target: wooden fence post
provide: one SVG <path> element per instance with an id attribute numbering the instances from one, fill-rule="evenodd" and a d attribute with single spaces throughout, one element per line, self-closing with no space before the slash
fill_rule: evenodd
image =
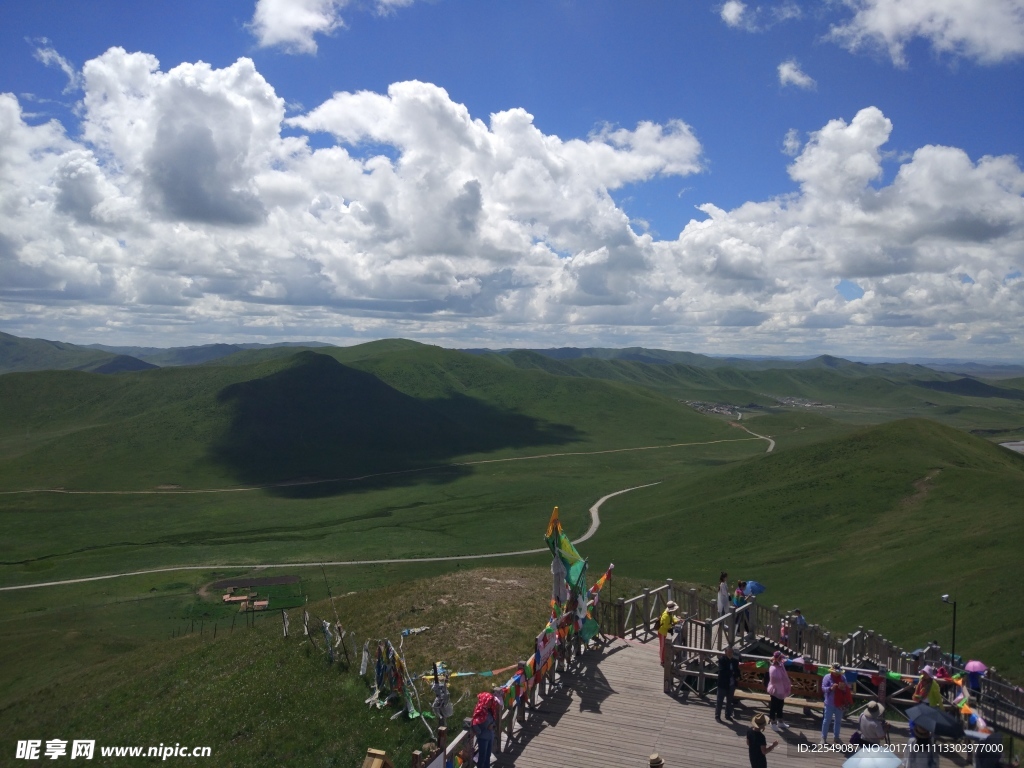
<path id="1" fill-rule="evenodd" d="M 735 606 L 730 606 L 729 610 L 728 631 L 728 642 L 730 646 L 735 646 L 735 634 L 737 619 L 736 615 L 737 611 Z"/>
<path id="2" fill-rule="evenodd" d="M 689 590 L 689 601 L 688 612 L 693 618 L 699 619 L 699 605 L 696 587 Z"/>
<path id="3" fill-rule="evenodd" d="M 879 702 L 883 708 L 883 716 L 888 703 L 887 688 L 887 677 L 888 667 L 884 664 L 879 666 L 879 672 L 880 680 L 878 686 L 877 695 Z"/>
<path id="4" fill-rule="evenodd" d="M 625 638 L 625 599 L 622 597 L 618 597 L 616 604 L 616 616 L 617 636 L 621 638 Z"/>
<path id="5" fill-rule="evenodd" d="M 663 666 L 663 692 L 667 694 L 671 692 L 672 679 L 676 650 L 675 652 L 674 644 L 671 640 L 671 634 L 666 639 L 666 648 L 665 663 Z"/>
<path id="6" fill-rule="evenodd" d="M 646 640 L 648 635 L 650 632 L 650 590 L 647 588 L 643 588 L 643 603 L 642 607 L 643 615 L 644 639 Z"/>

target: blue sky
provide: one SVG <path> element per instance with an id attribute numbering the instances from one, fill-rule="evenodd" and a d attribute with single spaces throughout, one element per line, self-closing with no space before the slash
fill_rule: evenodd
<path id="1" fill-rule="evenodd" d="M 918 0 L 745 3 L 530 2 L 241 0 L 215 3 L 6 3 L 0 9 L 0 156 L 0 328 L 11 333 L 82 342 L 169 344 L 313 338 L 342 343 L 398 335 L 451 346 L 643 345 L 717 353 L 878 355 L 1021 360 L 1024 250 L 1024 130 L 1024 1 L 980 0 L 973 4 Z"/>

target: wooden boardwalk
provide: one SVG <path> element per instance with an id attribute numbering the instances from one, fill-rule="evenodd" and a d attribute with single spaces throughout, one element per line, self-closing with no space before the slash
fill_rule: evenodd
<path id="1" fill-rule="evenodd" d="M 564 678 L 566 684 L 539 701 L 540 711 L 532 713 L 523 727 L 517 726 L 513 738 L 493 765 L 523 768 L 550 768 L 556 766 L 615 768 L 645 768 L 650 754 L 659 752 L 668 768 L 683 766 L 750 766 L 744 737 L 752 715 L 768 711 L 762 702 L 740 702 L 735 712 L 736 722 L 717 723 L 714 718 L 714 702 L 691 697 L 686 702 L 663 693 L 662 671 L 658 658 L 658 645 L 615 639 L 605 649 L 589 651 L 580 658 L 581 666 Z M 770 768 L 839 768 L 848 756 L 800 753 L 800 746 L 820 743 L 820 717 L 805 717 L 797 710 L 787 706 L 786 715 L 792 729 L 777 734 L 766 728 L 768 744 L 778 737 L 780 744 L 767 758 Z M 843 722 L 841 739 L 847 743 L 856 725 L 848 720 Z M 941 758 L 940 766 L 969 765 L 963 761 Z M 895 742 L 904 742 L 903 736 L 894 733 Z"/>

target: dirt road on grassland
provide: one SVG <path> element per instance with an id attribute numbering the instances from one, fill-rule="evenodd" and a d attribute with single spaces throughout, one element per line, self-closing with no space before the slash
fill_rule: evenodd
<path id="1" fill-rule="evenodd" d="M 547 552 L 544 548 L 508 552 L 419 558 L 284 563 L 178 566 L 30 584 L 0 587 L 0 592 L 83 583 L 126 577 L 181 571 L 208 570 L 318 567 L 327 565 L 338 566 L 441 562 L 520 556 Z M 721 440 L 585 452 L 569 452 L 455 463 L 435 467 L 380 473 L 358 477 L 239 488 L 189 490 L 115 491 L 71 491 L 60 489 L 49 489 L 1 492 L 5 494 L 24 493 L 103 494 L 127 495 L 138 494 L 188 494 L 250 491 L 268 488 L 336 482 L 353 481 L 383 476 L 419 472 L 456 466 L 467 466 L 568 456 L 595 455 L 744 441 L 752 438 L 742 438 L 737 440 Z M 651 483 L 620 490 L 601 497 L 590 509 L 591 522 L 588 529 L 574 544 L 585 542 L 595 535 L 600 526 L 600 508 L 605 501 L 618 495 L 659 484 Z M 775 441 L 734 424 L 755 437 L 769 441 L 768 453 L 773 450 Z"/>

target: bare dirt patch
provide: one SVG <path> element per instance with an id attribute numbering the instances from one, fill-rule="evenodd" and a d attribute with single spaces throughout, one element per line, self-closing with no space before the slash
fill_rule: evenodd
<path id="1" fill-rule="evenodd" d="M 906 507 L 916 506 L 924 502 L 924 501 L 934 487 L 934 481 L 941 472 L 941 468 L 932 470 L 924 477 L 914 482 L 915 493 L 905 498 L 901 502 L 901 506 Z"/>

